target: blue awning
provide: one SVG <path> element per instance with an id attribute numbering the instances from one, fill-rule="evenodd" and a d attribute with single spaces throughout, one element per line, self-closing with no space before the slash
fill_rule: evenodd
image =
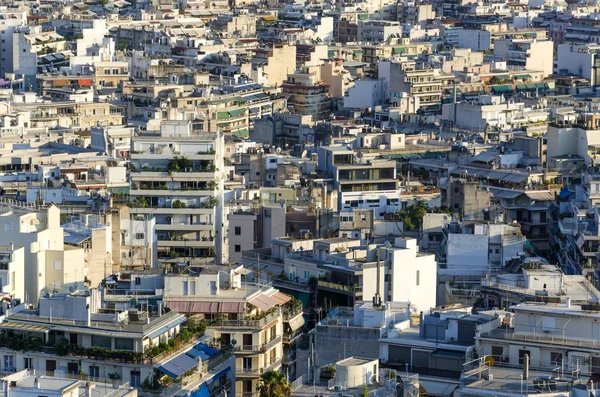
<path id="1" fill-rule="evenodd" d="M 210 397 L 210 394 L 207 386 L 205 385 L 207 384 L 202 384 L 197 390 L 193 391 L 190 395 L 190 397 Z"/>
<path id="2" fill-rule="evenodd" d="M 203 360 L 204 361 L 206 361 L 210 359 L 210 356 L 207 354 L 201 351 L 194 348 L 193 348 L 185 353 L 192 358 L 199 358 Z"/>
<path id="3" fill-rule="evenodd" d="M 218 352 L 219 351 L 202 343 L 200 343 L 195 346 L 194 347 L 194 348 L 203 352 L 207 354 L 211 357 L 217 354 Z"/>
<path id="4" fill-rule="evenodd" d="M 177 378 L 198 365 L 197 361 L 184 353 L 177 356 L 159 367 L 158 370 L 164 373 L 173 378 Z"/>
<path id="5" fill-rule="evenodd" d="M 160 336 L 161 335 L 168 332 L 174 326 L 170 325 L 165 325 L 161 327 L 160 327 L 146 335 L 145 337 L 152 339 L 153 339 Z"/>

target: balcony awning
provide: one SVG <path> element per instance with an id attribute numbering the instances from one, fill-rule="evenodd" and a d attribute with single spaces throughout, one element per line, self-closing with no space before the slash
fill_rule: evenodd
<path id="1" fill-rule="evenodd" d="M 202 351 L 195 348 L 193 348 L 185 353 L 192 358 L 199 358 L 203 361 L 206 361 L 210 359 L 210 356 Z"/>
<path id="2" fill-rule="evenodd" d="M 22 331 L 47 333 L 49 329 L 48 327 L 30 324 L 17 323 L 10 321 L 4 321 L 0 327 L 2 329 L 6 329 Z"/>
<path id="3" fill-rule="evenodd" d="M 513 90 L 512 86 L 508 85 L 500 85 L 498 86 L 493 86 L 492 89 L 495 93 L 509 93 L 513 91 Z"/>
<path id="4" fill-rule="evenodd" d="M 292 298 L 288 295 L 281 292 L 276 292 L 276 293 L 270 296 L 270 298 L 276 301 L 279 306 L 280 304 L 280 306 L 290 301 Z"/>
<path id="5" fill-rule="evenodd" d="M 195 344 L 194 349 L 195 349 L 203 352 L 209 356 L 210 357 L 214 356 L 214 355 L 218 354 L 218 350 L 215 349 L 203 343 L 200 343 L 196 345 Z"/>
<path id="6" fill-rule="evenodd" d="M 292 331 L 295 331 L 300 328 L 305 324 L 305 320 L 303 316 L 301 315 L 290 319 L 288 322 L 289 325 Z"/>
<path id="7" fill-rule="evenodd" d="M 90 87 L 92 84 L 92 80 L 90 79 L 79 79 L 78 81 L 78 85 L 82 87 Z"/>
<path id="8" fill-rule="evenodd" d="M 231 117 L 236 117 L 241 115 L 245 113 L 245 109 L 236 109 L 238 110 L 234 110 L 227 112 L 229 113 Z"/>
<path id="9" fill-rule="evenodd" d="M 222 302 L 220 305 L 220 312 L 223 313 L 244 313 L 245 306 L 244 302 Z"/>
<path id="10" fill-rule="evenodd" d="M 159 367 L 158 370 L 173 378 L 177 378 L 198 365 L 197 361 L 184 353 L 177 356 Z"/>
<path id="11" fill-rule="evenodd" d="M 278 304 L 275 300 L 264 294 L 261 294 L 256 297 L 252 299 L 249 303 L 263 311 L 267 311 L 272 308 Z"/>
<path id="12" fill-rule="evenodd" d="M 173 310 L 182 313 L 203 313 L 207 314 L 212 313 L 219 313 L 219 302 L 201 302 L 179 301 L 168 301 L 167 306 Z"/>

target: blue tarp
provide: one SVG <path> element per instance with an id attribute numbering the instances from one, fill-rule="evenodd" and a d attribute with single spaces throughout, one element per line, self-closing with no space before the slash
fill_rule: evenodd
<path id="1" fill-rule="evenodd" d="M 207 354 L 212 357 L 218 353 L 218 350 L 217 350 L 206 345 L 202 343 L 200 343 L 195 346 L 194 347 L 194 348 L 203 352 Z"/>
<path id="2" fill-rule="evenodd" d="M 568 189 L 562 189 L 559 195 L 560 198 L 566 198 L 573 194 L 574 192 Z"/>

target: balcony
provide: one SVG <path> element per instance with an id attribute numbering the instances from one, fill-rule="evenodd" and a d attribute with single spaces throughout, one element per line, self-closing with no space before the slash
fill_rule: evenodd
<path id="1" fill-rule="evenodd" d="M 318 288 L 330 292 L 334 292 L 343 293 L 354 296 L 357 295 L 362 295 L 362 287 L 356 285 L 352 286 L 348 285 L 335 283 L 323 280 L 318 280 Z"/>
<path id="2" fill-rule="evenodd" d="M 159 231 L 208 231 L 213 230 L 214 225 L 209 223 L 197 224 L 173 223 L 169 224 L 156 224 L 156 230 Z"/>
<path id="3" fill-rule="evenodd" d="M 256 369 L 248 368 L 240 368 L 236 370 L 236 378 L 258 378 L 264 373 L 281 365 L 282 360 L 281 357 L 277 357 L 267 363 L 266 367 Z"/>
<path id="4" fill-rule="evenodd" d="M 274 287 L 282 288 L 303 292 L 309 293 L 310 292 L 310 288 L 307 284 L 290 281 L 286 280 L 278 279 L 274 278 L 272 281 Z"/>
<path id="5" fill-rule="evenodd" d="M 211 240 L 205 240 L 207 241 L 201 240 L 158 240 L 157 243 L 158 247 L 167 247 L 190 248 L 210 248 L 214 247 L 214 242 Z"/>
<path id="6" fill-rule="evenodd" d="M 234 350 L 237 354 L 241 355 L 248 354 L 257 354 L 264 353 L 282 341 L 282 337 L 279 335 L 272 339 L 268 342 L 260 345 L 238 345 L 234 346 Z"/>
<path id="7" fill-rule="evenodd" d="M 209 324 L 210 327 L 221 328 L 235 328 L 258 329 L 262 329 L 267 325 L 280 318 L 280 314 L 277 310 L 276 312 L 269 314 L 265 317 L 261 319 L 219 319 L 211 321 Z"/>

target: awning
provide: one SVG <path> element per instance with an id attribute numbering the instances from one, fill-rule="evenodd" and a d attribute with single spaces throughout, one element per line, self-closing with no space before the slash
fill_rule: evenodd
<path id="1" fill-rule="evenodd" d="M 196 345 L 195 344 L 194 348 L 205 353 L 211 357 L 217 354 L 218 354 L 218 350 L 214 349 L 215 348 L 210 347 L 203 343 L 200 343 Z"/>
<path id="2" fill-rule="evenodd" d="M 245 303 L 243 302 L 222 302 L 220 306 L 220 312 L 223 313 L 244 313 Z"/>
<path id="3" fill-rule="evenodd" d="M 202 351 L 195 348 L 193 348 L 185 353 L 192 358 L 199 358 L 203 361 L 206 361 L 210 359 L 210 356 Z"/>
<path id="4" fill-rule="evenodd" d="M 40 332 L 47 333 L 48 331 L 48 327 L 36 325 L 28 324 L 17 323 L 10 321 L 3 321 L 0 326 L 1 329 L 8 329 L 22 331 L 36 332 Z"/>
<path id="5" fill-rule="evenodd" d="M 69 80 L 67 79 L 57 79 L 53 81 L 53 86 L 56 87 L 62 87 L 69 86 L 70 84 Z"/>
<path id="6" fill-rule="evenodd" d="M 247 128 L 243 128 L 233 132 L 232 133 L 233 136 L 242 137 L 248 137 L 248 130 Z"/>
<path id="7" fill-rule="evenodd" d="M 190 307 L 189 312 L 192 313 L 218 313 L 219 311 L 219 303 L 217 302 L 190 302 Z"/>
<path id="8" fill-rule="evenodd" d="M 276 301 L 278 305 L 282 306 L 284 304 L 290 301 L 292 298 L 288 295 L 278 291 L 274 294 L 270 296 L 270 298 Z"/>
<path id="9" fill-rule="evenodd" d="M 501 85 L 497 86 L 493 86 L 492 89 L 495 93 L 509 93 L 513 91 L 512 86 L 508 85 Z"/>
<path id="10" fill-rule="evenodd" d="M 169 331 L 169 329 L 173 328 L 173 326 L 169 324 L 170 325 L 167 325 L 160 327 L 146 335 L 145 337 L 152 339 L 153 339 Z"/>
<path id="11" fill-rule="evenodd" d="M 220 120 L 229 118 L 229 113 L 227 112 L 217 112 L 217 119 Z"/>
<path id="12" fill-rule="evenodd" d="M 92 84 L 92 80 L 90 79 L 79 79 L 78 81 L 78 85 L 82 87 L 90 87 Z"/>
<path id="13" fill-rule="evenodd" d="M 177 312 L 180 313 L 190 313 L 190 302 L 180 302 L 168 301 L 166 305 L 172 310 Z"/>
<path id="14" fill-rule="evenodd" d="M 164 373 L 173 378 L 177 378 L 198 365 L 197 361 L 184 353 L 177 356 L 159 367 L 158 370 Z"/>
<path id="15" fill-rule="evenodd" d="M 269 297 L 263 294 L 261 294 L 256 297 L 252 299 L 249 303 L 258 308 L 264 311 L 267 311 L 272 308 L 278 304 L 276 301 Z"/>
<path id="16" fill-rule="evenodd" d="M 236 109 L 238 110 L 234 110 L 227 112 L 229 113 L 231 117 L 236 117 L 244 114 L 245 113 L 245 109 Z"/>
<path id="17" fill-rule="evenodd" d="M 404 47 L 396 47 L 398 48 L 393 48 L 393 54 L 404 54 L 406 52 L 406 48 Z"/>
<path id="18" fill-rule="evenodd" d="M 288 322 L 289 325 L 292 331 L 295 331 L 303 326 L 305 323 L 304 317 L 301 315 L 290 319 Z"/>
<path id="19" fill-rule="evenodd" d="M 527 74 L 523 74 L 519 75 L 515 75 L 514 78 L 519 79 L 528 79 L 532 77 L 531 75 Z"/>

